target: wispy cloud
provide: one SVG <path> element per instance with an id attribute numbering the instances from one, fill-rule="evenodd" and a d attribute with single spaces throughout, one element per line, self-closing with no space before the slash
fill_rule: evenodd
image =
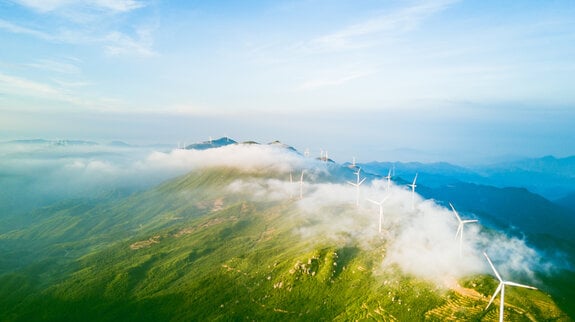
<path id="1" fill-rule="evenodd" d="M 125 12 L 141 8 L 146 5 L 141 1 L 127 0 L 95 0 L 93 1 L 89 1 L 89 3 L 92 3 L 97 6 L 103 8 L 117 12 Z"/>
<path id="2" fill-rule="evenodd" d="M 0 72 L 0 92 L 4 94 L 20 95 L 24 95 L 28 96 L 30 93 L 47 98 L 56 98 L 63 99 L 65 95 L 59 90 L 50 85 L 4 74 Z"/>
<path id="3" fill-rule="evenodd" d="M 372 46 L 382 40 L 376 38 L 387 35 L 390 36 L 403 33 L 417 28 L 426 19 L 431 16 L 448 8 L 455 0 L 441 0 L 439 1 L 429 1 L 421 2 L 389 12 L 385 12 L 378 15 L 365 21 L 346 26 L 339 30 L 313 39 L 303 46 L 306 50 L 321 52 L 327 51 L 357 49 Z"/>
<path id="4" fill-rule="evenodd" d="M 49 33 L 38 30 L 32 28 L 24 27 L 20 25 L 7 21 L 3 19 L 0 19 L 0 29 L 13 33 L 32 36 L 36 38 L 48 41 L 58 41 L 58 37 Z"/>
<path id="5" fill-rule="evenodd" d="M 351 81 L 361 78 L 365 77 L 374 73 L 373 71 L 360 71 L 350 73 L 337 77 L 325 77 L 313 79 L 304 82 L 299 88 L 301 90 L 313 90 L 321 88 L 342 85 Z"/>
<path id="6" fill-rule="evenodd" d="M 71 0 L 16 0 L 15 2 L 30 9 L 43 13 L 53 12 L 61 10 L 72 11 L 79 11 L 92 10 L 96 9 L 109 11 L 115 13 L 119 13 L 126 12 L 146 6 L 143 2 L 131 0 L 83 0 L 79 1 Z"/>
<path id="7" fill-rule="evenodd" d="M 67 82 L 54 80 L 53 83 L 34 80 L 27 78 L 10 75 L 0 72 L 0 94 L 6 98 L 23 98 L 35 100 L 41 100 L 48 104 L 48 102 L 55 102 L 66 103 L 76 107 L 81 107 L 99 111 L 107 109 L 111 109 L 123 103 L 116 99 L 99 96 L 95 97 L 76 92 L 75 88 L 85 86 L 89 83 L 83 82 Z"/>
<path id="8" fill-rule="evenodd" d="M 81 71 L 79 67 L 75 65 L 70 63 L 47 59 L 39 59 L 35 61 L 27 64 L 26 66 L 51 72 L 62 74 L 79 74 Z"/>
<path id="9" fill-rule="evenodd" d="M 106 53 L 113 56 L 122 55 L 133 55 L 133 54 L 144 57 L 148 57 L 158 55 L 153 49 L 153 38 L 149 29 L 142 29 L 137 31 L 136 37 L 132 37 L 126 34 L 116 31 L 111 32 L 104 38 Z"/>
<path id="10" fill-rule="evenodd" d="M 146 6 L 145 2 L 130 0 L 85 0 L 81 1 L 59 0 L 46 1 L 26 0 L 19 0 L 19 4 L 35 13 L 40 17 L 52 17 L 58 19 L 58 25 L 51 24 L 50 20 L 41 19 L 35 24 L 31 24 L 27 21 L 16 22 L 0 18 L 0 29 L 16 34 L 27 35 L 44 41 L 77 45 L 101 46 L 107 54 L 115 56 L 121 55 L 149 57 L 155 55 L 153 48 L 153 32 L 157 27 L 153 24 L 149 25 L 140 23 L 136 25 L 129 23 L 132 16 L 127 14 L 132 11 Z M 134 31 L 132 35 L 128 30 Z"/>

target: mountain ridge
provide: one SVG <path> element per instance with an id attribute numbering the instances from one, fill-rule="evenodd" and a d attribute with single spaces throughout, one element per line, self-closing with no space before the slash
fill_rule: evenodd
<path id="1" fill-rule="evenodd" d="M 125 320 L 288 319 L 299 320 L 322 319 L 386 319 L 413 320 L 462 318 L 490 320 L 497 316 L 498 308 L 483 309 L 496 286 L 494 278 L 486 274 L 484 261 L 470 246 L 485 247 L 505 276 L 524 279 L 529 277 L 503 261 L 495 245 L 486 244 L 485 239 L 498 238 L 513 251 L 526 274 L 533 267 L 540 274 L 546 274 L 537 263 L 530 261 L 531 251 L 521 241 L 482 227 L 466 230 L 466 238 L 480 240 L 465 247 L 466 260 L 462 260 L 453 241 L 455 227 L 451 211 L 418 196 L 413 198 L 398 176 L 388 192 L 382 176 L 370 175 L 359 189 L 347 184 L 367 177 L 362 170 L 356 179 L 355 168 L 305 157 L 288 149 L 280 155 L 274 145 L 219 147 L 192 155 L 204 161 L 213 154 L 219 158 L 224 150 L 242 162 L 233 167 L 220 165 L 200 167 L 149 189 L 116 199 L 66 202 L 35 211 L 34 224 L 0 234 L 0 247 L 2 251 L 0 281 L 0 318 L 9 321 L 29 321 L 41 316 L 45 320 L 60 320 L 64 316 L 77 320 L 96 317 L 100 320 Z M 526 312 L 539 319 L 559 318 L 570 320 L 546 293 L 539 291 L 509 290 L 506 299 L 506 319 L 517 319 Z M 427 260 L 427 268 L 448 269 L 443 275 L 457 275 L 458 268 L 471 273 L 448 283 L 420 275 L 422 265 L 405 266 L 418 257 Z M 388 193 L 392 197 L 387 201 L 382 234 L 377 231 L 376 211 L 364 198 L 378 198 Z M 437 253 L 421 254 L 429 250 L 442 252 L 457 268 L 430 262 Z M 260 162 L 256 168 L 246 165 L 245 150 Z M 559 301 L 562 309 L 568 303 Z M 14 268 L 19 259 L 26 259 Z"/>

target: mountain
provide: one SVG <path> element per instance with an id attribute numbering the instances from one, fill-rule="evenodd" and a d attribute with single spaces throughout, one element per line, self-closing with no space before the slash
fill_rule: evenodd
<path id="1" fill-rule="evenodd" d="M 550 200 L 555 200 L 575 191 L 575 157 L 557 158 L 550 156 L 535 158 L 468 167 L 459 166 L 444 162 L 429 163 L 411 162 L 372 162 L 357 164 L 366 171 L 381 175 L 387 175 L 388 171 L 392 168 L 395 176 L 412 177 L 419 172 L 419 179 L 421 183 L 429 187 L 438 187 L 459 182 L 465 182 L 502 188 L 507 187 L 520 187 L 525 188 L 534 193 L 539 194 Z"/>
<path id="2" fill-rule="evenodd" d="M 542 195 L 552 200 L 557 199 L 570 193 L 575 192 L 575 156 L 560 158 L 556 158 L 552 156 L 547 156 L 540 158 L 532 158 L 485 166 L 476 169 L 480 174 L 489 178 L 492 185 L 524 187 L 531 191 Z"/>
<path id="3" fill-rule="evenodd" d="M 446 204 L 450 202 L 461 209 L 474 214 L 491 223 L 500 229 L 515 229 L 523 234 L 546 234 L 575 242 L 575 237 L 572 230 L 575 225 L 575 212 L 564 208 L 536 194 L 530 192 L 524 188 L 516 188 L 512 187 L 502 188 L 460 182 L 433 189 L 419 189 L 423 197 L 439 200 Z"/>
<path id="4" fill-rule="evenodd" d="M 113 141 L 112 141 L 107 144 L 108 146 L 119 147 L 131 147 L 131 145 L 125 142 L 117 140 Z"/>
<path id="5" fill-rule="evenodd" d="M 431 200 L 413 199 L 410 192 L 395 184 L 385 193 L 384 182 L 371 174 L 359 190 L 345 182 L 356 180 L 355 168 L 306 158 L 281 144 L 259 145 L 250 144 L 224 146 L 199 151 L 197 167 L 188 173 L 151 188 L 128 196 L 116 195 L 98 198 L 66 200 L 28 212 L 0 234 L 0 321 L 85 321 L 308 320 L 496 320 L 500 311 L 496 304 L 484 309 L 498 284 L 480 251 L 488 251 L 501 273 L 517 282 L 534 283 L 545 291 L 506 288 L 505 320 L 571 320 L 574 314 L 568 309 L 573 302 L 560 289 L 549 286 L 568 282 L 573 275 L 566 271 L 548 272 L 532 255 L 537 253 L 522 242 L 490 228 L 467 229 L 464 258 L 453 238 L 456 229 L 449 211 Z M 377 233 L 377 210 L 363 199 L 379 197 L 390 192 L 385 209 L 384 233 Z M 242 161 L 225 165 L 208 163 L 223 158 Z"/>
<path id="6" fill-rule="evenodd" d="M 202 150 L 203 150 L 220 147 L 229 145 L 233 144 L 237 144 L 237 142 L 227 137 L 223 137 L 216 140 L 213 140 L 205 141 L 201 143 L 197 143 L 186 146 L 185 149 Z"/>
<path id="7" fill-rule="evenodd" d="M 559 199 L 555 201 L 555 203 L 561 206 L 571 210 L 575 212 L 575 192 L 572 193 Z"/>
<path id="8" fill-rule="evenodd" d="M 413 178 L 417 172 L 419 182 L 429 187 L 436 187 L 462 181 L 465 182 L 480 182 L 486 179 L 471 169 L 470 169 L 444 162 L 429 163 L 413 162 L 372 162 L 358 164 L 364 171 L 385 176 L 391 171 L 392 177 Z"/>

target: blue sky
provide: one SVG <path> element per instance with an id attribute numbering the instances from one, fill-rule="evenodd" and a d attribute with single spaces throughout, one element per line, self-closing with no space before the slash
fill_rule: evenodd
<path id="1" fill-rule="evenodd" d="M 327 150 L 340 162 L 355 156 L 360 160 L 443 160 L 455 162 L 475 162 L 511 156 L 574 155 L 575 147 L 575 4 L 571 1 L 345 1 L 341 0 L 263 1 L 12 0 L 0 2 L 0 138 L 65 138 L 103 140 L 121 139 L 131 143 L 193 141 L 226 135 L 242 140 L 270 141 L 278 139 L 302 149 Z"/>

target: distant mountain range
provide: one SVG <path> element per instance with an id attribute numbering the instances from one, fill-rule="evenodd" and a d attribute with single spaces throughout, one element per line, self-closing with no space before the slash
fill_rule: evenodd
<path id="1" fill-rule="evenodd" d="M 461 182 L 465 182 L 498 187 L 521 187 L 545 197 L 550 200 L 557 200 L 567 195 L 575 192 L 575 157 L 557 158 L 550 156 L 541 158 L 517 160 L 517 161 L 470 167 L 469 168 L 458 166 L 443 162 L 426 164 L 415 162 L 408 163 L 396 162 L 372 162 L 359 165 L 368 172 L 386 175 L 390 169 L 394 169 L 395 174 L 399 176 L 411 177 L 418 173 L 420 182 L 430 187 L 434 187 Z"/>

